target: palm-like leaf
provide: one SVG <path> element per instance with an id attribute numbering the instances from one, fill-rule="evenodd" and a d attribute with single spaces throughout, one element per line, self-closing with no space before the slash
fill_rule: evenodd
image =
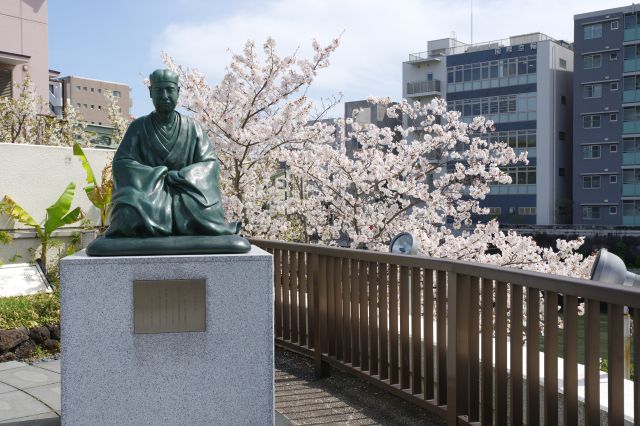
<path id="1" fill-rule="evenodd" d="M 15 220 L 21 223 L 29 226 L 38 227 L 39 225 L 34 218 L 12 199 L 8 196 L 5 195 L 0 204 L 0 210 Z"/>
<path id="2" fill-rule="evenodd" d="M 88 195 L 89 193 L 88 189 L 92 190 L 97 186 L 97 182 L 95 176 L 86 156 L 79 143 L 75 143 L 73 147 L 73 154 L 79 157 L 87 176 L 86 180 L 90 185 L 84 188 Z"/>
<path id="3" fill-rule="evenodd" d="M 69 212 L 74 195 L 75 189 L 75 185 L 73 182 L 68 185 L 59 198 L 54 204 L 47 208 L 47 213 L 44 225 L 45 234 L 50 236 L 52 232 L 61 226 L 70 222 L 64 223 L 63 219 Z"/>

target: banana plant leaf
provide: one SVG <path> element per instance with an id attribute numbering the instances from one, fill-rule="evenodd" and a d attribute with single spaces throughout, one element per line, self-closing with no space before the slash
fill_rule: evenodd
<path id="1" fill-rule="evenodd" d="M 74 222 L 68 220 L 71 218 L 66 218 L 70 213 L 69 212 L 74 195 L 75 189 L 75 185 L 73 182 L 68 185 L 59 198 L 55 203 L 46 209 L 47 213 L 44 225 L 45 233 L 48 236 L 59 227 Z M 81 218 L 82 213 L 80 211 L 80 215 L 77 220 Z"/>
<path id="2" fill-rule="evenodd" d="M 8 196 L 6 194 L 0 203 L 1 210 L 10 217 L 19 222 L 26 225 L 35 227 L 40 235 L 40 231 L 37 229 L 41 227 L 40 226 L 31 215 L 27 212 L 19 205 L 12 199 Z"/>
<path id="3" fill-rule="evenodd" d="M 92 169 L 80 144 L 75 143 L 73 147 L 73 154 L 79 157 L 81 161 L 83 167 L 86 173 L 86 180 L 90 185 L 84 188 L 85 192 L 89 195 L 98 185 L 94 174 Z"/>

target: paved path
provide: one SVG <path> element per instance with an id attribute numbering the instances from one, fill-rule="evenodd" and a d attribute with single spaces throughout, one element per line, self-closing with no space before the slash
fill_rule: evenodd
<path id="1" fill-rule="evenodd" d="M 276 348 L 275 386 L 276 390 L 276 426 L 311 424 L 392 425 L 436 425 L 445 424 L 442 420 L 353 376 L 335 370 L 329 379 L 314 380 L 311 360 L 283 349 Z M 12 424 L 18 426 L 51 426 L 60 424 L 61 401 L 60 396 L 60 360 L 49 360 L 29 365 L 25 363 L 13 361 L 0 364 L 0 424 Z"/>
<path id="2" fill-rule="evenodd" d="M 60 409 L 61 405 L 60 392 L 60 360 L 54 360 L 39 363 L 32 366 L 21 362 L 13 361 L 0 363 L 0 423 L 4 424 L 48 426 L 60 424 Z"/>

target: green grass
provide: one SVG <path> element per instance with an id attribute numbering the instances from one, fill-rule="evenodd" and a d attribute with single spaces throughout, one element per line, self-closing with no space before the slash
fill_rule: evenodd
<path id="1" fill-rule="evenodd" d="M 601 313 L 600 318 L 600 356 L 603 366 L 607 366 L 608 352 L 608 315 L 605 313 Z M 585 354 L 585 316 L 579 316 L 577 325 L 578 329 L 577 355 L 579 364 L 584 364 Z M 564 358 L 564 329 L 558 329 L 558 357 Z M 544 337 L 541 336 L 540 350 L 544 352 Z M 633 360 L 633 345 L 632 347 L 631 356 Z M 620 347 L 620 351 L 624 350 Z"/>
<path id="2" fill-rule="evenodd" d="M 58 324 L 60 315 L 60 300 L 58 291 L 50 294 L 37 294 L 24 296 L 4 297 L 0 298 L 0 329 L 12 329 L 23 326 L 28 328 L 48 324 Z"/>

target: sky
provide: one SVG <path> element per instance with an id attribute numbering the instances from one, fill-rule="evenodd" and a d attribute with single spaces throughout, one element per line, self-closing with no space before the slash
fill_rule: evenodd
<path id="1" fill-rule="evenodd" d="M 217 84 L 225 73 L 233 52 L 239 52 L 249 38 L 260 45 L 269 35 L 274 38 L 282 56 L 297 50 L 299 56 L 311 56 L 311 42 L 316 38 L 321 45 L 328 45 L 333 38 L 340 37 L 340 46 L 330 59 L 332 65 L 320 73 L 309 92 L 310 97 L 317 101 L 341 94 L 343 101 L 359 100 L 371 96 L 389 96 L 395 101 L 401 97 L 402 62 L 407 60 L 410 53 L 427 50 L 427 41 L 452 36 L 468 44 L 471 40 L 471 14 L 473 10 L 473 42 L 495 40 L 532 32 L 542 32 L 553 38 L 573 42 L 573 14 L 629 5 L 629 0 L 474 0 L 443 0 L 237 0 L 233 1 L 215 0 L 111 0 L 107 1 L 67 0 L 49 0 L 49 66 L 63 74 L 125 83 L 131 87 L 133 103 L 131 112 L 135 116 L 146 114 L 153 108 L 142 80 L 153 70 L 163 66 L 160 56 L 162 50 L 173 56 L 177 63 L 202 71 L 211 85 Z M 342 108 L 336 107 L 330 114 L 335 117 L 343 115 Z"/>

